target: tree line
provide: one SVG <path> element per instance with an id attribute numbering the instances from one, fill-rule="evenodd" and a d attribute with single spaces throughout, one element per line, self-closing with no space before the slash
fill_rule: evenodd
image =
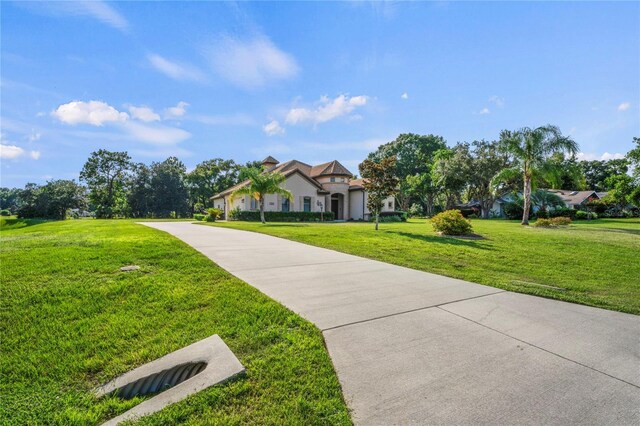
<path id="1" fill-rule="evenodd" d="M 133 162 L 128 152 L 115 152 L 102 149 L 92 153 L 80 173 L 80 183 L 73 180 L 52 180 L 43 185 L 27 184 L 24 189 L 0 188 L 0 206 L 21 217 L 63 219 L 70 211 L 74 215 L 88 211 L 97 218 L 129 217 L 134 218 L 155 218 L 190 217 L 195 213 L 200 213 L 212 205 L 210 197 L 244 179 L 248 171 L 261 168 L 259 161 L 239 164 L 231 160 L 216 158 L 199 163 L 192 171 L 188 172 L 184 163 L 174 156 L 160 162 L 153 162 L 149 165 Z"/>
<path id="2" fill-rule="evenodd" d="M 497 198 L 508 193 L 518 193 L 521 204 L 526 204 L 528 191 L 530 204 L 535 188 L 574 190 L 592 190 L 609 193 L 604 202 L 640 205 L 640 138 L 633 138 L 635 146 L 624 158 L 605 161 L 579 161 L 576 157 L 578 146 L 573 140 L 562 135 L 557 127 L 548 125 L 533 129 L 526 128 L 515 131 L 503 131 L 496 141 L 479 140 L 468 142 L 459 142 L 450 148 L 442 137 L 435 135 L 401 134 L 394 140 L 381 146 L 368 155 L 368 160 L 379 163 L 386 158 L 396 157 L 395 173 L 399 181 L 394 194 L 401 210 L 429 216 L 473 200 L 480 205 L 481 215 L 486 218 L 490 216 L 492 207 Z M 633 175 L 628 174 L 633 167 Z M 538 193 L 538 198 L 544 198 Z"/>
<path id="3" fill-rule="evenodd" d="M 581 190 L 586 189 L 607 192 L 610 203 L 640 205 L 640 138 L 633 138 L 634 147 L 625 158 L 605 161 L 579 161 L 576 157 L 577 145 L 553 126 L 544 126 L 540 128 L 501 132 L 498 139 L 490 141 L 459 142 L 450 147 L 443 137 L 435 135 L 401 134 L 394 140 L 382 145 L 368 155 L 367 160 L 378 164 L 389 158 L 395 158 L 394 174 L 395 196 L 401 210 L 430 216 L 440 211 L 450 209 L 472 200 L 480 204 L 482 217 L 489 217 L 495 199 L 511 191 L 523 194 L 522 205 L 527 203 L 525 192 L 529 191 L 529 203 L 536 200 L 534 189 L 539 188 Z M 29 183 L 22 189 L 0 188 L 0 208 L 23 217 L 64 218 L 71 210 L 76 214 L 85 210 L 100 218 L 126 217 L 143 218 L 190 217 L 212 206 L 210 197 L 240 182 L 262 168 L 258 161 L 244 164 L 219 158 L 203 161 L 188 173 L 184 164 L 177 157 L 170 157 L 163 161 L 146 164 L 134 162 L 127 152 L 114 152 L 102 149 L 92 153 L 80 173 L 80 180 L 52 180 L 43 185 Z"/>

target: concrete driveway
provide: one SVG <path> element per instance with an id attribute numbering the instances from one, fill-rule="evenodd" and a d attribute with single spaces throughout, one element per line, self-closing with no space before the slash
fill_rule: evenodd
<path id="1" fill-rule="evenodd" d="M 365 425 L 451 424 L 541 424 L 640 425 L 640 317 L 632 315 L 529 296 L 405 268 L 256 233 L 177 222 L 148 222 L 144 225 L 168 232 L 200 251 L 219 265 L 315 324 L 321 328 L 355 423 Z"/>

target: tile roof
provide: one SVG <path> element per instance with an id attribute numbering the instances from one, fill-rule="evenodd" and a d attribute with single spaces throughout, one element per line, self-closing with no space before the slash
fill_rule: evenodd
<path id="1" fill-rule="evenodd" d="M 360 178 L 361 179 L 354 179 L 349 182 L 349 190 L 352 191 L 358 190 L 362 190 L 364 189 L 363 182 L 364 184 L 364 179 Z"/>
<path id="2" fill-rule="evenodd" d="M 353 174 L 341 164 L 336 160 L 315 166 L 312 167 L 310 175 L 312 177 L 332 175 L 345 176 L 353 177 Z"/>
<path id="3" fill-rule="evenodd" d="M 597 198 L 600 198 L 596 192 L 592 190 L 583 191 L 559 190 L 551 189 L 547 191 L 553 193 L 561 197 L 564 202 L 568 205 L 574 205 L 581 204 L 593 195 Z"/>
<path id="4" fill-rule="evenodd" d="M 315 166 L 310 165 L 297 160 L 292 160 L 279 164 L 273 157 L 269 156 L 262 163 L 278 164 L 267 171 L 272 172 L 277 172 L 289 176 L 294 173 L 298 172 L 307 180 L 314 185 L 321 191 L 323 191 L 322 187 L 315 179 L 315 177 L 333 175 L 352 177 L 352 173 L 336 160 Z M 213 199 L 226 196 L 239 189 L 249 184 L 250 180 L 245 180 L 211 197 Z M 352 182 L 361 182 L 361 179 Z M 269 162 L 268 160 L 274 160 Z"/>

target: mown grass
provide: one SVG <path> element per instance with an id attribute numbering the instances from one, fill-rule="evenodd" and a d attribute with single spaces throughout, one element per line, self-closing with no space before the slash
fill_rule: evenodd
<path id="1" fill-rule="evenodd" d="M 219 222 L 213 225 L 259 232 L 378 260 L 509 290 L 631 313 L 640 314 L 640 219 L 603 219 L 589 222 L 576 222 L 569 227 L 553 229 L 523 227 L 517 221 L 494 220 L 472 220 L 474 232 L 484 236 L 485 240 L 466 240 L 436 236 L 428 220 L 411 220 L 407 223 L 383 223 L 377 233 L 370 223 L 305 224 L 294 223 Z"/>
<path id="2" fill-rule="evenodd" d="M 167 234 L 127 221 L 80 220 L 59 222 L 5 220 L 1 225 L 0 263 L 2 286 L 0 321 L 2 343 L 0 350 L 0 425 L 91 425 L 100 423 L 125 411 L 140 402 L 140 398 L 124 401 L 116 397 L 94 398 L 92 389 L 122 373 L 210 335 L 219 334 L 247 369 L 246 375 L 225 384 L 210 388 L 141 421 L 145 425 L 190 424 L 255 424 L 259 425 L 294 424 L 350 424 L 349 414 L 342 398 L 340 387 L 319 331 L 311 324 L 218 267 L 202 255 Z M 142 266 L 139 271 L 123 273 L 118 268 L 131 264 Z"/>

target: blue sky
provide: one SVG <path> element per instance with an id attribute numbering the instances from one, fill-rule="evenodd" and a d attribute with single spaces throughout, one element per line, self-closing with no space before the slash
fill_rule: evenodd
<path id="1" fill-rule="evenodd" d="M 535 2 L 331 3 L 109 2 L 1 2 L 1 185 L 20 186 L 53 178 L 76 178 L 89 153 L 100 148 L 128 151 L 135 161 L 150 163 L 176 154 L 190 169 L 203 160 L 220 157 L 243 162 L 271 155 L 282 161 L 293 158 L 312 163 L 338 159 L 356 173 L 358 163 L 374 148 L 404 132 L 441 134 L 449 143 L 497 138 L 500 130 L 553 123 L 575 138 L 581 148 L 581 158 L 593 159 L 617 157 L 631 149 L 632 136 L 640 136 L 640 4 L 636 2 Z"/>

